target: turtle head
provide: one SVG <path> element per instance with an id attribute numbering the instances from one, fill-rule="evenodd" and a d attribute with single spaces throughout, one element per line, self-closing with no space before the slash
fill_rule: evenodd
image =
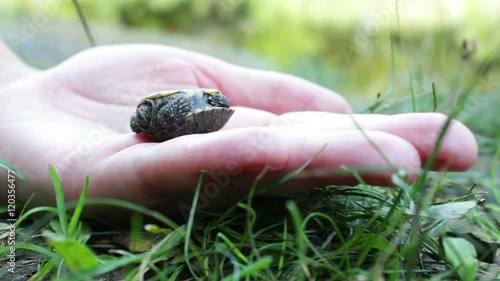
<path id="1" fill-rule="evenodd" d="M 219 91 L 215 92 L 209 93 L 204 93 L 204 97 L 209 105 L 216 107 L 230 108 L 230 104 L 229 101 L 226 96 L 225 96 Z"/>
<path id="2" fill-rule="evenodd" d="M 138 133 L 142 133 L 149 130 L 152 125 L 153 112 L 153 108 L 151 103 L 147 101 L 144 101 L 139 104 L 136 111 L 132 114 L 130 121 L 130 126 L 133 132 Z"/>

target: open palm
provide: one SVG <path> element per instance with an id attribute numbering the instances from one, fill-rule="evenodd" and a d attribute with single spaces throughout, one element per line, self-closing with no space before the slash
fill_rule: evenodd
<path id="1" fill-rule="evenodd" d="M 398 168 L 406 168 L 414 177 L 430 153 L 446 116 L 438 114 L 370 115 L 348 115 L 350 109 L 344 99 L 337 94 L 303 80 L 282 74 L 247 69 L 229 64 L 207 56 L 174 48 L 155 45 L 125 45 L 95 48 L 85 51 L 46 71 L 29 70 L 3 86 L 0 94 L 4 108 L 0 113 L 0 128 L 2 132 L 1 158 L 11 162 L 27 176 L 25 186 L 17 191 L 24 199 L 36 192 L 34 204 L 51 204 L 54 200 L 51 182 L 47 170 L 47 164 L 53 164 L 61 177 L 67 200 L 76 199 L 81 191 L 85 174 L 91 178 L 89 197 L 110 197 L 123 199 L 175 214 L 180 202 L 189 202 L 201 169 L 221 173 L 221 177 L 208 176 L 205 188 L 212 206 L 226 205 L 244 195 L 247 190 L 244 184 L 237 185 L 228 181 L 229 176 L 251 181 L 269 164 L 269 169 L 264 181 L 297 168 L 323 149 L 303 174 L 280 187 L 280 191 L 300 192 L 321 184 L 345 184 L 356 183 L 355 178 L 349 174 L 339 172 L 342 166 L 357 168 L 380 168 L 363 174 L 365 181 L 378 184 L 388 184 L 390 175 Z M 218 88 L 228 97 L 236 111 L 226 126 L 220 131 L 208 134 L 183 136 L 163 143 L 154 143 L 142 136 L 132 133 L 129 126 L 130 117 L 140 99 L 155 91 L 193 87 Z M 476 160 L 477 150 L 474 138 L 468 129 L 454 121 L 435 164 L 435 169 L 464 170 Z"/>

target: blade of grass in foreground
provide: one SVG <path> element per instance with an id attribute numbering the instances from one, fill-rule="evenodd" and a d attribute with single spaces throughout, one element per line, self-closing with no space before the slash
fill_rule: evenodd
<path id="1" fill-rule="evenodd" d="M 289 211 L 296 231 L 295 234 L 296 240 L 298 247 L 297 251 L 298 259 L 298 264 L 300 268 L 298 272 L 297 280 L 304 280 L 307 275 L 308 280 L 311 280 L 311 275 L 309 269 L 307 268 L 306 255 L 306 246 L 304 234 L 302 230 L 302 217 L 298 208 L 294 201 L 286 201 L 286 207 Z"/>
<path id="2" fill-rule="evenodd" d="M 49 165 L 49 170 L 54 187 L 56 199 L 56 205 L 58 213 L 59 221 L 62 230 L 64 235 L 67 236 L 67 219 L 66 206 L 64 196 L 64 192 L 59 178 L 54 167 L 51 165 Z"/>
<path id="3" fill-rule="evenodd" d="M 252 196 L 261 194 L 267 192 L 271 191 L 278 186 L 288 181 L 299 174 L 307 168 L 313 160 L 314 160 L 326 149 L 326 143 L 322 148 L 307 161 L 302 165 L 296 169 L 291 171 L 290 172 L 275 179 L 259 187 L 258 189 L 251 193 Z M 237 204 L 234 204 L 225 212 L 220 216 L 216 223 L 219 224 L 223 224 L 230 214 L 233 213 L 238 206 Z M 248 200 L 248 196 L 241 201 Z"/>
<path id="4" fill-rule="evenodd" d="M 252 276 L 257 276 L 258 273 L 262 270 L 269 267 L 270 266 L 272 262 L 272 258 L 270 257 L 263 257 L 255 262 L 246 266 L 239 272 L 238 279 L 235 279 L 235 274 L 228 276 L 221 280 L 226 281 L 242 279 L 245 277 Z"/>
<path id="5" fill-rule="evenodd" d="M 463 88 L 462 90 L 458 89 L 459 94 L 456 100 L 456 105 L 452 107 L 447 115 L 447 118 L 440 131 L 436 141 L 430 154 L 423 166 L 422 172 L 413 184 L 413 188 L 411 196 L 415 201 L 416 205 L 414 214 L 415 216 L 411 222 L 410 236 L 408 238 L 409 243 L 404 250 L 407 261 L 406 266 L 406 276 L 410 279 L 413 274 L 415 266 L 419 261 L 419 250 L 422 244 L 421 240 L 417 237 L 422 227 L 420 214 L 429 203 L 426 199 L 433 197 L 428 194 L 429 189 L 425 184 L 428 178 L 428 174 L 435 162 L 439 151 L 441 148 L 444 141 L 444 138 L 453 121 L 463 109 L 473 91 L 474 87 L 478 81 L 477 76 L 468 86 Z M 461 77 L 463 71 L 462 67 L 459 74 Z M 479 73 L 484 73 L 482 69 Z"/>
<path id="6" fill-rule="evenodd" d="M 0 160 L 0 167 L 2 167 L 15 173 L 16 175 L 19 179 L 24 181 L 25 179 L 24 175 L 14 166 L 11 164 L 5 161 Z"/>
<path id="7" fill-rule="evenodd" d="M 73 271 L 77 272 L 83 270 L 89 269 L 95 266 L 99 263 L 98 259 L 95 253 L 86 245 L 78 242 L 72 238 L 68 237 L 61 237 L 48 231 L 44 231 L 44 235 L 47 239 L 48 243 L 60 256 L 64 261 L 67 267 Z"/>
<path id="8" fill-rule="evenodd" d="M 262 186 L 256 191 L 256 195 L 271 191 L 271 190 L 280 185 L 288 181 L 302 172 L 305 168 L 309 166 L 312 161 L 313 161 L 326 149 L 327 145 L 326 144 L 321 148 L 320 148 L 316 154 L 315 154 L 307 161 L 301 166 L 294 170 Z"/>
<path id="9" fill-rule="evenodd" d="M 499 163 L 500 155 L 500 148 L 498 148 L 495 153 L 491 162 L 490 178 L 491 180 L 491 189 L 493 193 L 498 204 L 500 204 L 500 189 L 497 185 L 496 178 L 497 164 Z"/>
<path id="10" fill-rule="evenodd" d="M 36 213 L 40 212 L 44 212 L 53 213 L 55 217 L 56 216 L 58 212 L 58 209 L 54 207 L 48 206 L 44 206 L 40 207 L 37 207 L 30 209 L 23 214 L 19 217 L 18 222 L 20 223 L 27 219 L 30 216 Z"/>
<path id="11" fill-rule="evenodd" d="M 185 237 L 185 232 L 184 227 L 180 227 L 172 232 L 166 236 L 159 242 L 153 246 L 149 252 L 150 254 L 143 259 L 139 267 L 137 275 L 134 278 L 134 280 L 144 280 L 146 272 L 148 271 L 148 267 L 155 264 L 159 260 L 164 260 L 168 258 L 175 249 L 177 247 L 178 247 Z"/>
<path id="12" fill-rule="evenodd" d="M 303 234 L 307 228 L 306 227 L 308 222 L 316 218 L 322 218 L 329 222 L 331 226 L 332 226 L 342 245 L 346 245 L 345 240 L 340 230 L 332 217 L 320 212 L 310 212 L 306 217 L 301 224 L 300 231 Z M 336 274 L 341 274 L 340 268 L 333 263 L 327 259 L 329 258 L 317 249 L 317 248 L 310 240 L 307 236 L 303 236 L 302 238 L 304 241 L 315 254 L 319 260 L 321 260 L 328 268 L 330 270 Z"/>
<path id="13" fill-rule="evenodd" d="M 192 267 L 191 263 L 189 261 L 189 256 L 190 238 L 193 226 L 196 207 L 198 202 L 200 192 L 203 179 L 203 173 L 201 173 L 199 178 L 197 186 L 195 190 L 195 193 L 193 197 L 193 202 L 191 208 L 187 225 L 186 230 L 185 240 L 184 253 L 186 261 L 187 266 L 190 272 L 195 279 L 199 278 Z"/>
<path id="14" fill-rule="evenodd" d="M 243 202 L 237 203 L 241 208 L 246 210 L 246 220 L 247 230 L 245 235 L 245 239 L 249 241 L 250 247 L 257 260 L 262 259 L 261 255 L 257 247 L 256 242 L 254 231 L 254 227 L 257 219 L 257 215 L 252 205 L 254 197 L 255 192 L 257 189 L 259 183 L 267 173 L 271 167 L 268 163 L 264 168 L 254 180 L 251 188 L 249 193 L 247 197 L 247 202 L 245 205 Z M 275 276 L 271 270 L 267 267 L 263 270 L 265 270 L 270 280 L 276 280 Z"/>
<path id="15" fill-rule="evenodd" d="M 91 205 L 104 205 L 114 207 L 118 207 L 122 209 L 129 210 L 129 211 L 141 213 L 162 223 L 166 226 L 172 229 L 176 229 L 180 227 L 172 220 L 161 213 L 147 208 L 141 205 L 136 204 L 128 201 L 118 199 L 110 198 L 87 198 L 85 204 L 86 206 Z M 67 205 L 68 208 L 72 208 L 76 206 L 77 202 L 69 202 Z"/>
<path id="16" fill-rule="evenodd" d="M 68 228 L 67 233 L 69 237 L 73 237 L 74 232 L 79 222 L 80 216 L 83 210 L 83 209 L 88 191 L 89 185 L 89 178 L 90 177 L 86 176 L 85 183 L 84 187 L 79 199 L 76 207 L 71 218 L 71 220 Z"/>

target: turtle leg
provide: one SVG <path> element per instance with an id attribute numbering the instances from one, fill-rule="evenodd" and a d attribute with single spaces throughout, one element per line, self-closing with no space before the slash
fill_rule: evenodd
<path id="1" fill-rule="evenodd" d="M 176 124 L 183 119 L 185 115 L 191 111 L 192 104 L 191 100 L 188 96 L 183 94 L 173 95 L 163 99 L 157 102 L 158 109 L 157 120 L 159 127 L 164 128 L 170 127 L 171 125 Z"/>
<path id="2" fill-rule="evenodd" d="M 184 94 L 177 94 L 155 100 L 154 99 L 157 112 L 156 121 L 154 125 L 154 129 L 151 129 L 148 136 L 152 139 L 159 142 L 165 141 L 176 137 L 182 135 L 182 129 L 186 121 L 186 115 L 191 112 L 192 103 L 190 97 Z"/>

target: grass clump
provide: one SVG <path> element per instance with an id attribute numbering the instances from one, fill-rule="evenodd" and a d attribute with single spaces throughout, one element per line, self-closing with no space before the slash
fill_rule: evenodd
<path id="1" fill-rule="evenodd" d="M 248 197 L 222 212 L 205 212 L 195 208 L 206 171 L 201 174 L 187 220 L 174 221 L 160 213 L 132 203 L 114 199 L 87 199 L 86 194 L 89 182 L 87 177 L 79 202 L 65 203 L 63 189 L 53 166 L 49 169 L 54 185 L 57 207 L 38 207 L 22 213 L 17 221 L 19 258 L 31 261 L 32 271 L 31 280 L 55 279 L 60 280 L 192 280 L 421 280 L 493 280 L 500 275 L 497 250 L 500 239 L 500 193 L 498 189 L 498 160 L 500 156 L 500 135 L 489 131 L 480 134 L 480 167 L 489 167 L 459 174 L 429 172 L 451 119 L 468 117 L 467 102 L 473 93 L 474 86 L 461 86 L 456 88 L 455 105 L 450 108 L 448 117 L 432 153 L 421 174 L 413 184 L 407 184 L 405 171 L 399 171 L 391 178 L 396 187 L 388 188 L 368 185 L 362 182 L 356 186 L 323 186 L 306 193 L 286 198 L 260 198 L 255 196 L 273 189 L 303 171 L 314 157 L 297 169 L 266 184 L 260 182 L 267 168 L 254 181 Z M 125 208 L 131 215 L 130 227 L 80 219 L 85 207 L 94 204 Z M 384 95 L 369 111 L 383 110 L 391 102 L 390 95 Z M 477 114 L 468 124 L 473 130 L 488 120 Z M 433 85 L 432 99 L 435 106 L 440 97 Z M 0 271 L 1 278 L 6 278 L 9 273 L 4 266 Z M 9 247 L 3 246 L 0 251 L 5 254 Z M 2 166 L 10 168 L 10 164 L 2 162 Z M 491 106 L 485 110 L 497 110 Z M 5 231 L 0 238 L 7 237 Z"/>
<path id="2" fill-rule="evenodd" d="M 49 168 L 55 191 L 57 207 L 38 207 L 23 212 L 16 223 L 18 256 L 31 271 L 28 277 L 32 280 L 56 279 L 62 280 L 290 280 L 493 280 L 500 277 L 498 249 L 500 238 L 500 201 L 498 161 L 500 157 L 500 128 L 496 116 L 499 92 L 487 78 L 495 74 L 495 64 L 471 62 L 473 51 L 464 43 L 460 57 L 460 67 L 448 93 L 443 94 L 439 84 L 430 83 L 428 94 L 418 96 L 413 89 L 417 77 L 409 70 L 410 103 L 392 98 L 396 43 L 400 43 L 405 59 L 409 56 L 399 32 L 399 41 L 390 40 L 392 72 L 388 89 L 366 112 L 394 113 L 428 109 L 447 112 L 448 117 L 432 153 L 419 178 L 410 185 L 405 179 L 405 171 L 399 171 L 393 176 L 394 188 L 373 186 L 362 183 L 356 186 L 322 186 L 303 194 L 285 198 L 258 198 L 259 193 L 273 189 L 301 172 L 310 162 L 266 185 L 259 182 L 267 170 L 255 179 L 248 197 L 222 212 L 208 212 L 195 209 L 205 173 L 201 173 L 187 221 L 175 221 L 160 213 L 132 203 L 114 199 L 86 199 L 89 182 L 87 177 L 79 202 L 65 203 L 63 190 L 54 167 Z M 452 118 L 461 119 L 477 134 L 480 146 L 480 166 L 462 174 L 429 172 Z M 132 214 L 129 227 L 80 218 L 86 206 L 95 204 L 122 208 Z M 0 224 L 0 240 L 8 236 L 7 224 Z M 480 111 L 471 109 L 470 100 L 481 99 Z M 7 266 L 0 266 L 0 278 L 10 278 Z M 0 261 L 4 264 L 8 246 L 2 246 Z M 0 161 L 0 166 L 14 171 L 12 165 Z M 452 105 L 439 108 L 448 102 Z"/>
<path id="3" fill-rule="evenodd" d="M 37 253 L 39 270 L 31 279 L 38 280 L 48 276 L 65 280 L 93 280 L 118 274 L 123 280 L 187 280 L 191 278 L 209 280 L 357 280 L 451 279 L 458 277 L 462 280 L 474 280 L 478 276 L 491 276 L 489 265 L 493 262 L 500 233 L 498 226 L 498 204 L 489 204 L 480 199 L 485 192 L 471 192 L 449 200 L 429 202 L 417 214 L 416 201 L 412 196 L 415 186 L 398 186 L 392 189 L 364 185 L 354 186 L 325 186 L 293 198 L 247 198 L 222 213 L 197 212 L 193 206 L 187 224 L 179 226 L 161 214 L 130 203 L 111 199 L 86 199 L 83 195 L 77 204 L 65 204 L 55 170 L 51 167 L 58 204 L 57 208 L 32 209 L 22 216 L 18 225 L 22 242 L 18 243 L 18 248 Z M 123 206 L 133 212 L 131 230 L 118 230 L 114 227 L 104 227 L 105 231 L 93 230 L 78 217 L 84 203 Z M 48 214 L 31 222 L 27 219 L 36 211 Z M 73 215 L 68 216 L 65 209 L 75 207 Z M 258 191 L 261 186 L 255 181 L 253 190 Z M 197 191 L 201 188 L 203 180 L 201 175 Z M 440 180 L 438 188 L 445 188 Z M 50 223 L 40 225 L 39 220 Z M 142 222 L 146 219 L 156 224 Z M 120 237 L 127 243 L 119 243 Z M 414 226 L 417 219 L 419 227 Z M 105 237 L 114 237 L 111 241 Z"/>

